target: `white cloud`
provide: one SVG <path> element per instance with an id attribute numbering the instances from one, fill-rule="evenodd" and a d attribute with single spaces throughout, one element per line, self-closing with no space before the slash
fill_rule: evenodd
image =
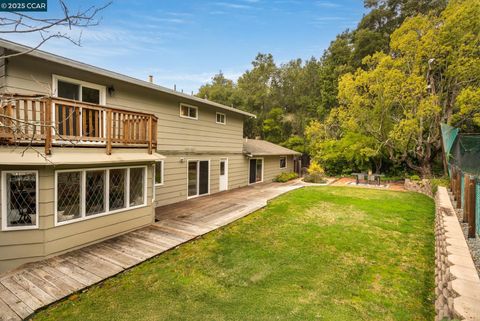
<path id="1" fill-rule="evenodd" d="M 327 8 L 337 8 L 341 7 L 341 5 L 337 3 L 333 2 L 325 1 L 318 1 L 314 4 L 320 7 Z"/>
<path id="2" fill-rule="evenodd" d="M 223 2 L 216 2 L 215 5 L 220 6 L 227 8 L 234 9 L 250 9 L 253 7 L 250 5 L 237 3 Z"/>

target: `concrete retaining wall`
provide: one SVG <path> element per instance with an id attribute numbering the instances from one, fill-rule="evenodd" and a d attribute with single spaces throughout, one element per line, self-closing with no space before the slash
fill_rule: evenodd
<path id="1" fill-rule="evenodd" d="M 447 191 L 445 187 L 439 187 L 438 191 L 435 198 L 436 204 L 435 237 L 436 246 L 435 247 L 435 286 L 436 301 L 435 304 L 436 316 L 435 321 L 456 319 L 461 320 L 480 320 L 480 280 L 472 259 L 460 225 L 451 202 Z"/>

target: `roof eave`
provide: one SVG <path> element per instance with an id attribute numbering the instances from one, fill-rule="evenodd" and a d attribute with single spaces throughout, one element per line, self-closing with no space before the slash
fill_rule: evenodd
<path id="1" fill-rule="evenodd" d="M 38 49 L 32 50 L 33 48 L 16 43 L 0 38 L 0 46 L 13 51 L 20 52 L 32 51 L 25 53 L 28 55 L 49 61 L 50 61 L 65 65 L 100 75 L 151 89 L 193 101 L 209 105 L 240 114 L 244 115 L 244 116 L 256 118 L 256 115 L 231 107 L 191 95 L 183 93 L 158 85 L 132 77 L 84 63 L 57 55 L 43 51 Z"/>

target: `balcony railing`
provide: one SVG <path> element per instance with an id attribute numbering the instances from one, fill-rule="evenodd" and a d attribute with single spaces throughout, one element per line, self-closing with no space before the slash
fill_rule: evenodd
<path id="1" fill-rule="evenodd" d="M 150 154 L 156 148 L 157 140 L 157 119 L 155 115 L 138 112 L 134 112 L 60 98 L 50 98 L 30 96 L 2 96 L 2 104 L 0 108 L 0 140 L 9 144 L 20 144 L 45 145 L 45 154 L 50 155 L 52 145 L 62 146 L 66 145 L 91 146 L 105 146 L 107 154 L 111 154 L 112 147 L 147 147 Z"/>

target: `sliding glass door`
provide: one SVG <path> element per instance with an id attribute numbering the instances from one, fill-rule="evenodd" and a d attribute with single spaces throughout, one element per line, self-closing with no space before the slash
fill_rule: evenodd
<path id="1" fill-rule="evenodd" d="M 263 159 L 258 158 L 260 159 L 250 159 L 249 168 L 249 184 L 251 184 L 263 181 Z"/>
<path id="2" fill-rule="evenodd" d="M 198 161 L 188 161 L 188 197 L 193 197 L 208 194 L 209 192 L 209 161 Z"/>

